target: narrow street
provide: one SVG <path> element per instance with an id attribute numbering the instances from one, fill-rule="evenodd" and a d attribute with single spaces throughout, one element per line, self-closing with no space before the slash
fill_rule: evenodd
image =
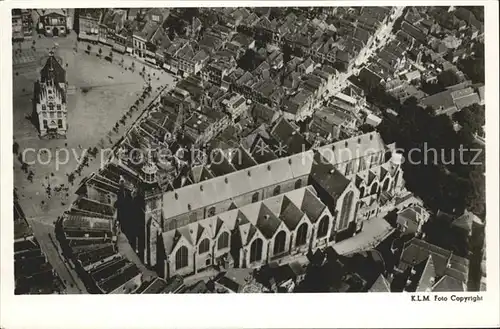
<path id="1" fill-rule="evenodd" d="M 368 62 L 370 58 L 385 46 L 394 36 L 392 30 L 395 22 L 403 13 L 405 7 L 396 7 L 395 11 L 389 18 L 388 22 L 378 29 L 371 42 L 361 49 L 354 61 L 354 68 L 352 64 L 348 67 L 347 72 L 341 73 L 334 77 L 333 85 L 318 97 L 317 101 L 311 110 L 301 113 L 297 118 L 298 122 L 308 117 L 312 116 L 315 111 L 322 106 L 322 100 L 331 97 L 340 92 L 348 86 L 348 80 L 350 76 L 358 74 L 362 67 Z M 375 40 L 380 40 L 377 42 L 373 41 Z"/>
<path id="2" fill-rule="evenodd" d="M 54 236 L 54 226 L 46 223 L 46 222 L 33 219 L 28 219 L 36 238 L 40 245 L 41 249 L 54 269 L 57 273 L 65 286 L 65 293 L 70 294 L 77 294 L 86 293 L 86 289 L 82 281 L 78 277 L 75 271 L 71 269 L 62 256 L 60 252 L 58 243 Z"/>

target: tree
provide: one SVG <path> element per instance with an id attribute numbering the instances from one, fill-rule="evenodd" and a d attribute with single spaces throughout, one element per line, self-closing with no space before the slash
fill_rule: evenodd
<path id="1" fill-rule="evenodd" d="M 283 45 L 283 61 L 285 65 L 290 61 L 293 53 L 293 51 L 290 45 L 286 42 Z"/>
<path id="2" fill-rule="evenodd" d="M 485 107 L 477 104 L 473 105 L 465 108 L 458 112 L 453 115 L 453 119 L 457 121 L 462 127 L 469 131 L 473 134 L 476 133 L 482 136 L 484 135 L 484 130 L 483 128 L 485 124 Z"/>
<path id="3" fill-rule="evenodd" d="M 382 122 L 377 128 L 386 143 L 396 142 L 398 148 L 402 149 L 405 160 L 403 164 L 403 170 L 407 188 L 422 199 L 426 205 L 435 211 L 439 209 L 454 214 L 461 214 L 466 207 L 472 207 L 479 210 L 484 202 L 482 187 L 484 183 L 484 165 L 471 165 L 475 155 L 475 152 L 465 152 L 464 159 L 461 159 L 459 149 L 474 149 L 478 146 L 473 144 L 469 129 L 463 129 L 457 133 L 453 128 L 452 122 L 449 117 L 444 115 L 434 116 L 431 111 L 421 108 L 412 100 L 408 100 L 397 108 L 393 108 L 396 112 L 405 114 L 396 117 L 386 114 Z M 409 150 L 421 149 L 421 152 L 412 152 L 410 157 Z M 425 150 L 436 150 L 436 152 L 425 152 Z"/>
<path id="4" fill-rule="evenodd" d="M 438 77 L 438 83 L 445 88 L 451 86 L 458 84 L 460 81 L 456 75 L 450 70 L 446 70 L 441 73 Z"/>
<path id="5" fill-rule="evenodd" d="M 459 69 L 467 75 L 471 79 L 473 83 L 485 83 L 485 64 L 484 43 L 480 42 L 476 42 L 473 47 L 474 55 L 465 59 L 459 60 L 458 65 Z"/>
<path id="6" fill-rule="evenodd" d="M 363 133 L 367 133 L 375 131 L 375 128 L 371 125 L 364 123 L 366 124 L 362 124 L 359 128 L 359 130 L 363 132 Z"/>

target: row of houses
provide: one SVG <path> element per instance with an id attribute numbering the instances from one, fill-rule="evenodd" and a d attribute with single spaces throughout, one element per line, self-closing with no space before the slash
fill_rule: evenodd
<path id="1" fill-rule="evenodd" d="M 56 223 L 56 234 L 63 251 L 63 255 L 68 261 L 69 266 L 76 271 L 89 293 L 103 294 L 132 293 L 141 286 L 143 276 L 137 265 L 131 262 L 119 252 L 116 246 L 118 230 L 115 217 L 115 204 L 118 193 L 118 187 L 103 175 L 93 175 L 85 180 L 85 184 L 78 189 L 78 200 L 72 205 L 71 209 L 61 216 Z"/>
<path id="2" fill-rule="evenodd" d="M 12 9 L 12 37 L 13 41 L 17 41 L 28 40 L 32 38 L 33 34 L 33 27 L 34 29 L 33 19 L 30 11 L 26 9 Z"/>

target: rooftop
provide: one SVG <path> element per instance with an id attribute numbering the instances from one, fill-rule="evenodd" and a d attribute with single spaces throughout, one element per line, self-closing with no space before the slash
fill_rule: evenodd
<path id="1" fill-rule="evenodd" d="M 206 231 L 210 237 L 215 237 L 220 232 L 225 231 L 227 232 L 234 229 L 239 229 L 243 245 L 247 245 L 255 234 L 259 234 L 264 237 L 269 238 L 275 234 L 282 225 L 289 227 L 294 227 L 305 215 L 313 223 L 317 221 L 325 206 L 316 195 L 314 189 L 310 186 L 306 186 L 289 192 L 256 202 L 239 207 L 236 205 L 227 210 L 210 217 L 197 221 L 180 228 L 163 233 L 163 238 L 165 251 L 169 253 L 177 244 L 182 239 L 188 243 L 194 245 L 198 244 L 203 235 L 201 233 Z"/>

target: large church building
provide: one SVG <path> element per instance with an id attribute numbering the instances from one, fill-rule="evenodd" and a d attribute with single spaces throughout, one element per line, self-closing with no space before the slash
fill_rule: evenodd
<path id="1" fill-rule="evenodd" d="M 34 83 L 34 110 L 33 117 L 39 128 L 40 137 L 45 138 L 65 138 L 68 129 L 67 116 L 67 91 L 66 72 L 55 57 L 52 51 L 40 73 L 40 79 Z"/>
<path id="2" fill-rule="evenodd" d="M 324 247 L 353 236 L 362 230 L 364 221 L 380 214 L 381 209 L 401 192 L 404 185 L 401 168 L 402 156 L 395 151 L 395 145 L 385 145 L 378 133 L 369 133 L 314 149 L 260 164 L 221 176 L 210 178 L 166 192 L 146 193 L 143 206 L 143 214 L 139 220 L 144 223 L 144 244 L 140 246 L 145 263 L 156 268 L 166 279 L 176 275 L 190 275 L 213 265 L 224 267 L 257 267 L 270 262 Z"/>

